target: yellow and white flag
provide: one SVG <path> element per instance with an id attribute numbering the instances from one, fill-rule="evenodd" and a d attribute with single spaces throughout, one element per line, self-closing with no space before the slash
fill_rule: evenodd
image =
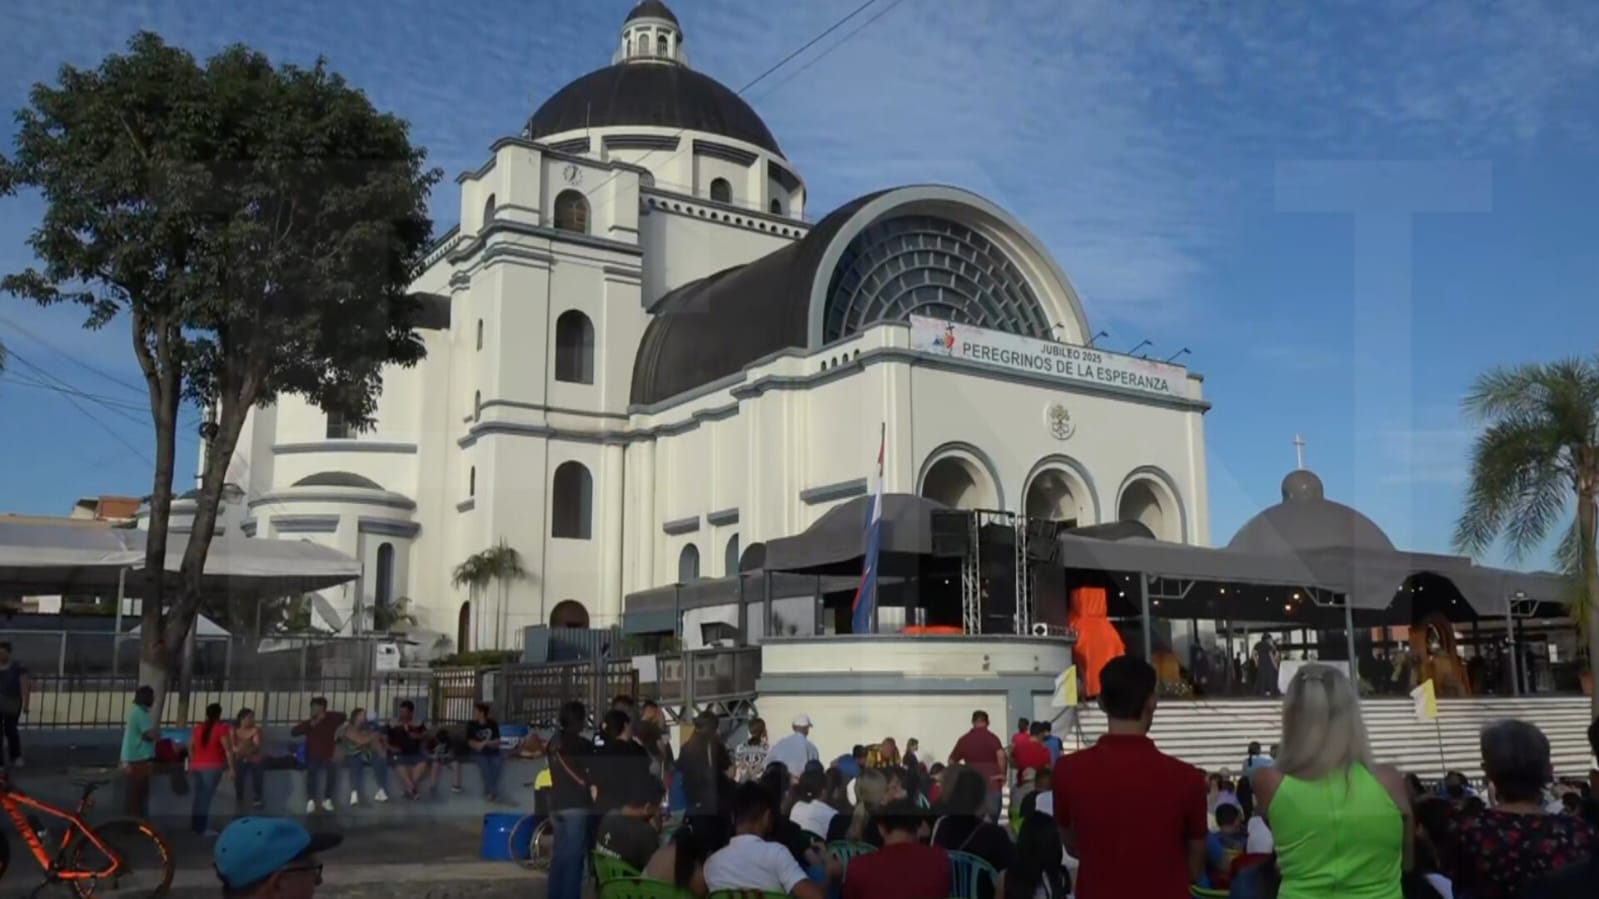
<path id="1" fill-rule="evenodd" d="M 1056 679 L 1052 707 L 1059 708 L 1069 708 L 1077 706 L 1079 701 L 1079 694 L 1077 670 L 1074 664 L 1066 668 Z"/>
<path id="2" fill-rule="evenodd" d="M 1418 720 L 1423 721 L 1437 720 L 1438 715 L 1437 698 L 1434 684 L 1432 680 L 1428 679 L 1411 691 L 1410 695 L 1414 702 L 1415 713 Z"/>

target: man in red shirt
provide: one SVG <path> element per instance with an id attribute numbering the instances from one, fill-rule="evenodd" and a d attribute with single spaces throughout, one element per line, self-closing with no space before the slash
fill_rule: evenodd
<path id="1" fill-rule="evenodd" d="M 1020 807 L 1028 794 L 1035 790 L 1033 778 L 1028 772 L 1050 771 L 1051 759 L 1049 750 L 1042 742 L 1046 722 L 1036 721 L 1031 724 L 1030 733 L 1021 735 L 1011 746 L 1012 766 L 1016 776 L 1012 779 L 1011 804 L 1013 810 Z"/>
<path id="2" fill-rule="evenodd" d="M 1013 751 L 1016 746 L 1028 740 L 1030 723 L 1028 719 L 1024 718 L 1018 719 L 1016 732 L 1011 735 L 1010 742 Z"/>
<path id="3" fill-rule="evenodd" d="M 943 848 L 922 843 L 918 839 L 919 830 L 926 821 L 926 815 L 913 801 L 901 799 L 887 804 L 878 813 L 875 824 L 882 838 L 881 849 L 855 857 L 850 862 L 844 885 L 844 899 L 945 899 L 953 893 L 949 856 Z"/>
<path id="4" fill-rule="evenodd" d="M 984 776 L 989 784 L 988 810 L 991 819 L 997 821 L 1000 813 L 1002 790 L 1005 783 L 1007 760 L 1005 748 L 998 737 L 989 729 L 989 717 L 985 711 L 979 710 L 972 713 L 972 728 L 957 741 L 949 759 L 950 765 L 965 764 Z"/>
<path id="5" fill-rule="evenodd" d="M 1081 861 L 1074 889 L 1077 899 L 1185 899 L 1205 869 L 1207 828 L 1206 781 L 1202 771 L 1158 751 L 1148 736 L 1156 704 L 1156 672 L 1147 662 L 1123 655 L 1108 662 L 1102 670 L 1099 702 L 1108 719 L 1108 731 L 1090 748 L 1060 757 L 1053 770 L 1053 809 L 1068 851 Z"/>

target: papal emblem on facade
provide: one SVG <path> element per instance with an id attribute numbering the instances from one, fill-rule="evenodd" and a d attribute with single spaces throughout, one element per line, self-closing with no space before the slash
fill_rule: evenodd
<path id="1" fill-rule="evenodd" d="M 1070 439 L 1075 432 L 1075 425 L 1072 420 L 1069 410 L 1062 404 L 1057 402 L 1048 406 L 1045 411 L 1046 424 L 1051 434 L 1058 440 L 1064 441 Z"/>

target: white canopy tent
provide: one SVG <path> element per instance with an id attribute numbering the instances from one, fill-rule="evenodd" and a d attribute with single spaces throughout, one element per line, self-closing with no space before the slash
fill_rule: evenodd
<path id="1" fill-rule="evenodd" d="M 73 593 L 109 593 L 123 589 L 128 596 L 139 595 L 141 578 L 126 575 L 145 570 L 146 533 L 141 530 L 0 522 L 0 594 Z M 337 550 L 309 542 L 218 536 L 211 541 L 204 571 L 203 590 L 220 594 L 266 596 L 313 591 L 346 583 L 360 577 L 362 570 L 359 561 Z M 179 572 L 188 537 L 177 533 L 169 538 L 164 569 L 173 575 Z"/>

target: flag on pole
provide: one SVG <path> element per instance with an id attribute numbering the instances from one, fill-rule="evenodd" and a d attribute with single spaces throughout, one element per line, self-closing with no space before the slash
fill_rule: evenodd
<path id="1" fill-rule="evenodd" d="M 865 527 L 867 539 L 862 575 L 853 601 L 851 628 L 853 634 L 872 634 L 873 614 L 876 603 L 877 571 L 882 526 L 884 465 L 886 442 L 886 422 L 880 430 L 880 444 L 877 456 L 876 486 L 868 508 Z"/>
<path id="2" fill-rule="evenodd" d="M 1419 721 L 1438 720 L 1438 708 L 1435 687 L 1432 680 L 1428 679 L 1410 692 L 1415 705 L 1415 714 Z"/>
<path id="3" fill-rule="evenodd" d="M 1066 668 L 1055 680 L 1055 688 L 1052 707 L 1059 708 L 1071 708 L 1077 706 L 1079 701 L 1079 694 L 1077 670 L 1074 664 Z"/>

